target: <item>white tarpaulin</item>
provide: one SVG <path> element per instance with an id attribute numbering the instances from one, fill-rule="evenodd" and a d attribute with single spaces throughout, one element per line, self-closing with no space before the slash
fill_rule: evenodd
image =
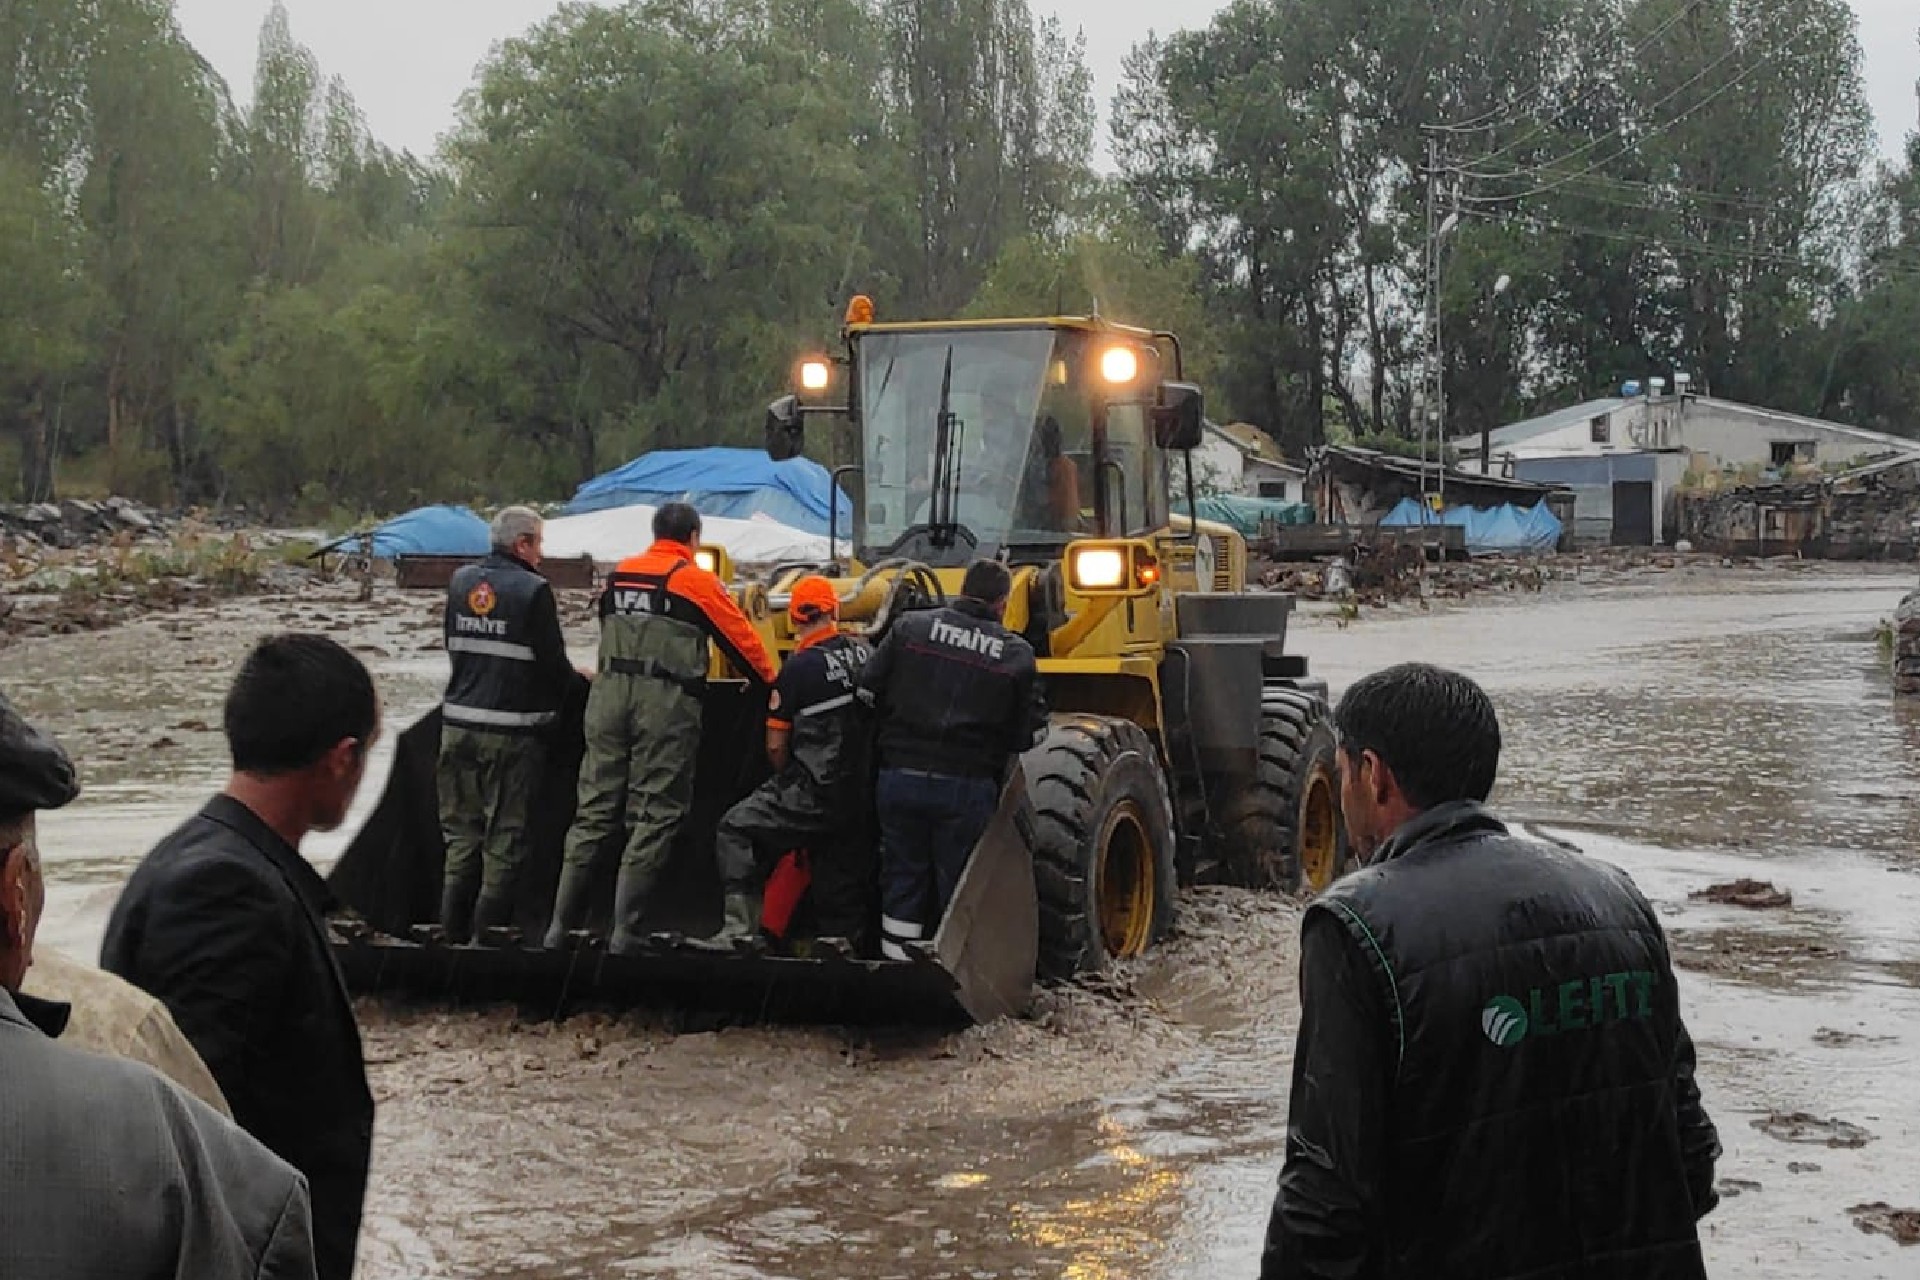
<path id="1" fill-rule="evenodd" d="M 549 519 L 544 526 L 543 555 L 562 560 L 590 554 L 597 563 L 610 564 L 643 552 L 653 541 L 651 522 L 656 508 L 647 505 L 632 505 Z M 735 519 L 709 516 L 702 519 L 702 542 L 723 547 L 736 564 L 749 565 L 800 560 L 824 561 L 828 558 L 828 540 L 766 518 Z M 848 554 L 848 543 L 841 539 L 842 555 Z"/>

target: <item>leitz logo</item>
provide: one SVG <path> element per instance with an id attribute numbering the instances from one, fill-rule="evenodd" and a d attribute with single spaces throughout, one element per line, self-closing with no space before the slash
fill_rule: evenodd
<path id="1" fill-rule="evenodd" d="M 1496 1047 L 1511 1048 L 1525 1040 L 1596 1028 L 1615 1022 L 1650 1018 L 1655 974 L 1650 971 L 1629 971 L 1605 974 L 1531 989 L 1522 996 L 1496 995 L 1481 1009 L 1480 1022 L 1484 1034 Z"/>
<path id="2" fill-rule="evenodd" d="M 1493 1043 L 1502 1047 L 1511 1047 L 1525 1037 L 1528 1027 L 1528 1014 L 1520 1002 L 1509 996 L 1497 996 L 1481 1012 L 1482 1029 Z"/>

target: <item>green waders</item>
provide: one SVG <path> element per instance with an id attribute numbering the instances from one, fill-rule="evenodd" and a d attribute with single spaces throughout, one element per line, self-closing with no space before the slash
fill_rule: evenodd
<path id="1" fill-rule="evenodd" d="M 679 684 L 662 677 L 603 671 L 594 683 L 585 712 L 584 733 L 586 749 L 580 772 L 576 815 L 566 843 L 564 867 L 546 943 L 551 950 L 564 947 L 567 934 L 585 921 L 596 856 L 625 821 L 627 833 L 617 881 L 609 950 L 620 955 L 639 943 L 638 925 L 649 892 L 669 858 L 674 839 L 691 803 L 702 715 L 700 698 Z"/>
<path id="2" fill-rule="evenodd" d="M 437 765 L 439 812 L 446 853 L 440 921 L 450 942 L 465 942 L 479 929 L 509 924 L 514 917 L 520 876 L 528 853 L 526 834 L 530 813 L 546 764 L 546 746 L 535 736 L 444 725 Z"/>

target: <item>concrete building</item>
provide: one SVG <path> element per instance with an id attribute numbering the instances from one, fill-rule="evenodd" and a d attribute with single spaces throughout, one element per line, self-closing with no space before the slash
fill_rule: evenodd
<path id="1" fill-rule="evenodd" d="M 1464 469 L 1571 488 L 1576 496 L 1573 531 L 1576 542 L 1645 545 L 1672 542 L 1679 534 L 1675 498 L 1690 480 L 1712 475 L 1764 481 L 1792 474 L 1841 468 L 1920 453 L 1920 442 L 1830 422 L 1687 393 L 1667 394 L 1658 379 L 1651 392 L 1642 394 L 1637 383 L 1627 383 L 1621 396 L 1593 400 L 1491 431 L 1488 460 L 1482 460 L 1479 435 L 1456 437 L 1451 443 Z"/>
<path id="2" fill-rule="evenodd" d="M 1253 497 L 1296 504 L 1305 501 L 1306 470 L 1287 462 L 1277 443 L 1264 431 L 1246 422 L 1224 425 L 1207 422 L 1201 446 L 1193 451 L 1196 486 L 1209 493 Z"/>

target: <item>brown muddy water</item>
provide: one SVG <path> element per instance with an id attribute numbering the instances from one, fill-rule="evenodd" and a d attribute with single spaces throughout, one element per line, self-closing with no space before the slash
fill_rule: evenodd
<path id="1" fill-rule="evenodd" d="M 512 1010 L 362 1010 L 380 1111 L 360 1274 L 374 1280 L 466 1276 L 1193 1278 L 1253 1274 L 1280 1152 L 1295 1006 L 1292 905 L 1215 888 L 1190 895 L 1175 940 L 1099 989 L 1046 992 L 1035 1017 L 951 1035 L 784 1028 L 705 1029 L 669 1013 L 523 1023 Z M 1424 611 L 1408 607 L 1342 627 L 1323 610 L 1297 623 L 1295 641 L 1336 688 L 1379 665 L 1419 658 L 1468 670 L 1493 691 L 1507 738 L 1497 805 L 1514 817 L 1626 867 L 1661 907 L 1673 937 L 1707 1102 L 1723 1134 L 1722 1205 L 1703 1227 L 1712 1273 L 1732 1277 L 1920 1276 L 1920 1252 L 1858 1228 L 1849 1210 L 1864 1204 L 1920 1205 L 1920 708 L 1895 707 L 1872 631 L 1913 581 L 1909 572 L 1777 567 L 1650 572 Z M 278 626 L 331 630 L 365 654 L 397 728 L 432 704 L 444 672 L 434 600 L 391 593 L 369 606 L 324 592 L 149 620 L 112 632 L 31 642 L 0 652 L 0 687 L 61 734 L 81 761 L 87 794 L 42 825 L 52 881 L 46 939 L 90 959 L 117 886 L 142 852 L 220 782 L 219 701 L 227 675 L 250 639 Z M 1690 901 L 1692 891 L 1747 876 L 1790 891 L 1792 906 L 1764 912 Z M 347 830 L 372 806 L 388 756 L 382 750 Z M 308 849 L 325 864 L 345 841 L 337 832 Z"/>

